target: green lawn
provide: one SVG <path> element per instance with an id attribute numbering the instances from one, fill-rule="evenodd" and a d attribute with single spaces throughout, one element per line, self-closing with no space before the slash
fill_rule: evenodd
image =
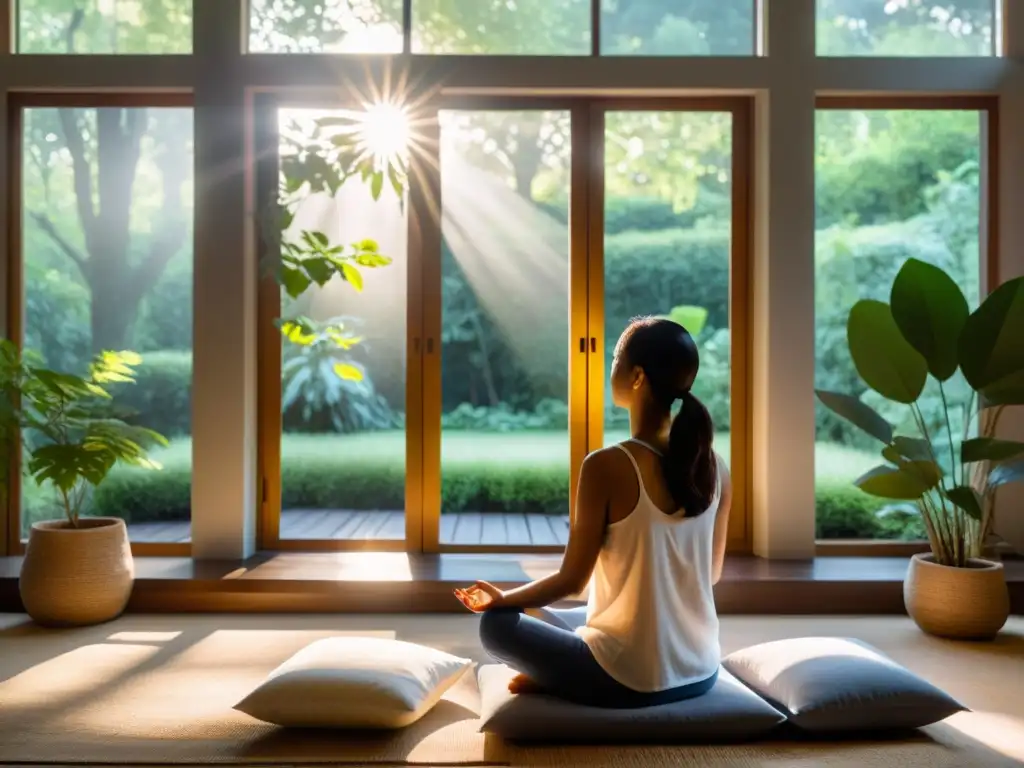
<path id="1" fill-rule="evenodd" d="M 563 432 L 536 431 L 512 433 L 491 433 L 460 431 L 444 432 L 442 443 L 442 465 L 456 464 L 463 466 L 498 464 L 506 466 L 564 465 L 568 472 L 568 435 Z M 386 431 L 344 436 L 285 434 L 282 450 L 283 458 L 291 461 L 320 463 L 336 458 L 348 463 L 381 465 L 405 460 L 405 433 L 401 431 Z M 839 482 L 850 482 L 880 461 L 877 455 L 829 443 L 817 443 L 815 451 L 817 479 Z M 179 439 L 166 449 L 154 452 L 153 456 L 169 469 L 188 467 L 192 442 L 188 439 Z M 719 434 L 715 441 L 715 449 L 728 460 L 730 443 L 728 434 Z M 606 444 L 624 439 L 629 434 L 624 431 L 605 433 Z"/>

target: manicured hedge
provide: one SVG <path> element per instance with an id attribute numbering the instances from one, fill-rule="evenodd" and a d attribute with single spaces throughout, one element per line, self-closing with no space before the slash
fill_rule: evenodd
<path id="1" fill-rule="evenodd" d="M 405 468 L 392 457 L 372 455 L 345 460 L 335 456 L 289 455 L 286 448 L 283 459 L 283 503 L 286 508 L 328 508 L 343 499 L 346 508 L 369 510 L 402 509 L 405 496 Z M 568 467 L 565 463 L 539 463 L 535 465 L 513 460 L 506 462 L 452 462 L 444 468 L 442 479 L 443 509 L 447 512 L 526 512 L 561 514 L 567 513 Z M 162 471 L 116 470 L 94 496 L 94 514 L 117 515 L 131 522 L 144 522 L 188 519 L 190 512 L 190 473 L 187 463 L 170 460 Z M 899 538 L 903 533 L 895 521 L 879 517 L 876 513 L 883 504 L 844 481 L 820 480 L 816 488 L 816 533 L 819 538 Z"/>

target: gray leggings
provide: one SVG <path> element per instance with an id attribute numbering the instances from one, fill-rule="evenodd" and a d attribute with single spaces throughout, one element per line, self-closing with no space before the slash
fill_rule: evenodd
<path id="1" fill-rule="evenodd" d="M 705 680 L 658 692 L 637 692 L 614 680 L 595 660 L 588 645 L 574 632 L 528 615 L 517 609 L 502 608 L 485 612 L 481 617 L 480 636 L 485 650 L 496 660 L 525 675 L 550 694 L 573 702 L 604 708 L 639 708 L 675 702 L 699 696 L 710 690 L 716 682 L 717 672 Z"/>

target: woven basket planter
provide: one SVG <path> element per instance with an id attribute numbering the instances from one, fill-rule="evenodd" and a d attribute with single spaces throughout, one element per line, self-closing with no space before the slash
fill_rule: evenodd
<path id="1" fill-rule="evenodd" d="M 1002 563 L 973 558 L 965 569 L 935 564 L 933 554 L 917 554 L 912 558 L 904 584 L 904 599 L 907 612 L 923 631 L 939 637 L 968 640 L 992 640 L 1006 623 L 1010 608 L 1008 591 Z"/>
<path id="2" fill-rule="evenodd" d="M 34 621 L 44 626 L 79 626 L 101 623 L 116 618 L 124 611 L 131 593 L 134 577 L 134 569 L 127 529 L 123 521 L 115 518 L 81 518 L 77 528 L 72 528 L 65 520 L 37 522 L 32 526 L 19 580 L 19 590 L 25 610 Z"/>

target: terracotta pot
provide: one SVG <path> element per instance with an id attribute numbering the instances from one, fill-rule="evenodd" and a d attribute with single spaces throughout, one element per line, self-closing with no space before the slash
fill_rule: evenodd
<path id="1" fill-rule="evenodd" d="M 25 610 L 37 623 L 47 626 L 77 626 L 101 623 L 115 618 L 123 612 L 130 596 L 134 578 L 134 567 L 126 526 L 120 518 L 80 518 L 78 528 L 73 528 L 65 520 L 37 522 L 32 526 L 19 579 L 19 590 Z"/>
<path id="2" fill-rule="evenodd" d="M 1010 608 L 1008 591 L 1002 563 L 981 559 L 970 559 L 966 568 L 958 568 L 937 564 L 932 553 L 913 555 L 904 584 L 904 599 L 907 612 L 923 631 L 939 637 L 969 640 L 992 640 L 1006 623 Z"/>

